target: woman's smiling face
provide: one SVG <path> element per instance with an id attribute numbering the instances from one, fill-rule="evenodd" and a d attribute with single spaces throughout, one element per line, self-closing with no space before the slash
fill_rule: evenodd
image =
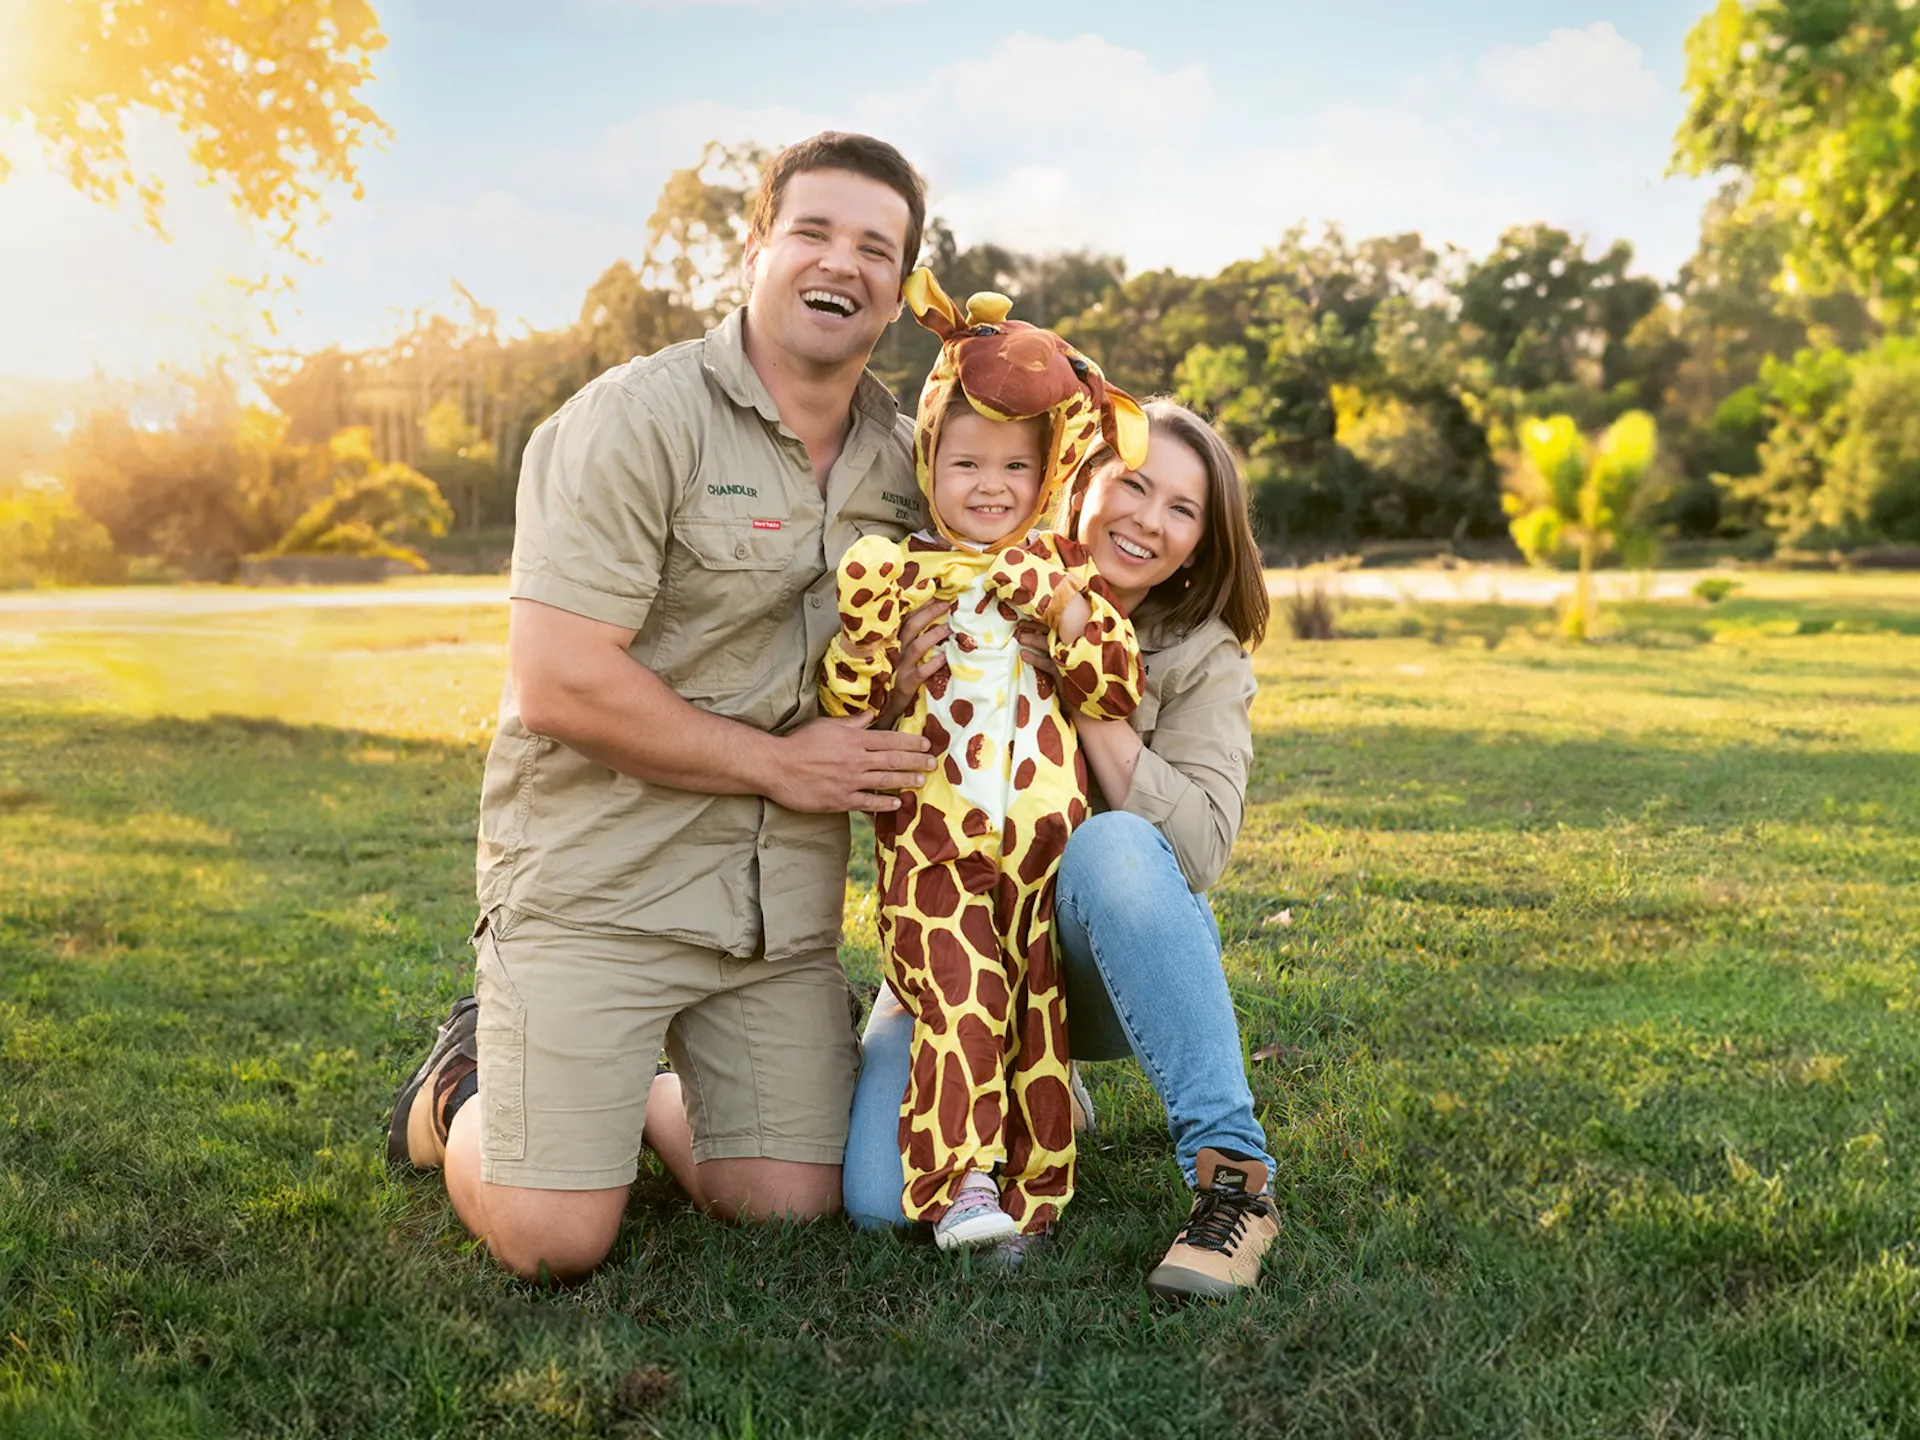
<path id="1" fill-rule="evenodd" d="M 1123 608 L 1129 613 L 1156 585 L 1191 563 L 1204 536 L 1208 479 L 1201 455 L 1156 424 L 1151 430 L 1147 460 L 1135 472 L 1114 458 L 1090 476 L 1079 513 L 1078 537 L 1090 548 L 1095 567 L 1115 592 Z"/>

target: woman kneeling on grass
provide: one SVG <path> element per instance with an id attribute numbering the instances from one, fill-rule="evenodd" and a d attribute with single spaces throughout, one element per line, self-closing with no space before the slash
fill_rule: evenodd
<path id="1" fill-rule="evenodd" d="M 1220 932 L 1205 893 L 1223 871 L 1241 822 L 1252 751 L 1249 709 L 1255 687 L 1248 650 L 1263 637 L 1270 610 L 1239 471 L 1228 449 L 1199 416 L 1170 400 L 1148 402 L 1151 437 L 1146 463 L 1131 471 L 1104 445 L 1096 448 L 1072 484 L 1060 528 L 1089 546 L 1095 566 L 1136 628 L 1147 671 L 1144 697 L 1130 720 L 1075 722 L 1103 811 L 1086 821 L 1070 838 L 1058 873 L 1055 925 L 1065 978 L 1070 1052 L 1081 1061 L 1137 1056 L 1166 1108 L 1179 1162 L 1197 1195 L 1188 1221 L 1146 1284 L 1169 1296 L 1225 1296 L 1258 1283 L 1262 1256 L 1280 1228 L 1270 1184 L 1273 1167 L 1244 1072 L 1238 1027 L 1224 976 Z M 843 1174 L 845 1208 L 869 1228 L 904 1225 L 898 1118 L 907 1081 L 912 1017 L 884 988 L 868 1022 Z M 943 667 L 945 627 L 936 622 L 924 627 L 903 655 L 894 703 Z"/>

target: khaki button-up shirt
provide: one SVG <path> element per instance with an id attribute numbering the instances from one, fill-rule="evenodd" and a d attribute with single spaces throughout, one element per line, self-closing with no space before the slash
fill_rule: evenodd
<path id="1" fill-rule="evenodd" d="M 697 708 L 773 733 L 786 733 L 817 715 L 817 668 L 838 622 L 832 585 L 839 556 L 863 534 L 905 535 L 925 520 L 910 453 L 910 427 L 883 386 L 867 375 L 856 394 L 851 431 L 822 496 L 805 446 L 784 424 L 743 350 L 743 310 L 704 337 L 619 366 L 589 384 L 533 435 L 522 464 L 510 594 L 636 631 L 629 654 Z M 523 727 L 509 683 L 484 774 L 478 852 L 480 909 L 510 906 L 583 929 L 667 935 L 737 956 L 776 959 L 838 945 L 849 843 L 847 816 L 790 812 L 764 797 L 695 793 L 619 774 Z"/>
<path id="2" fill-rule="evenodd" d="M 1142 699 L 1129 721 L 1144 741 L 1123 810 L 1157 825 L 1172 846 L 1190 890 L 1202 894 L 1214 885 L 1225 868 L 1242 821 L 1252 759 L 1250 710 L 1256 688 L 1251 659 L 1224 621 L 1211 620 L 1186 633 L 1173 633 L 1150 621 L 1137 631 L 1147 674 Z"/>

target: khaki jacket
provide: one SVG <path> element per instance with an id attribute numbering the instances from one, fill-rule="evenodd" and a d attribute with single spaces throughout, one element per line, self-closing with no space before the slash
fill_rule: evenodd
<path id="1" fill-rule="evenodd" d="M 1224 870 L 1241 824 L 1252 759 L 1250 708 L 1256 689 L 1251 659 L 1224 621 L 1212 620 L 1183 635 L 1171 633 L 1150 620 L 1137 628 L 1147 675 L 1142 699 L 1130 721 L 1144 743 L 1123 810 L 1155 824 L 1169 840 L 1191 892 L 1209 891 Z"/>
<path id="2" fill-rule="evenodd" d="M 636 631 L 628 653 L 696 707 L 778 735 L 818 715 L 815 683 L 821 658 L 838 622 L 832 581 L 839 556 L 863 534 L 898 538 L 925 523 L 910 452 L 911 429 L 883 385 L 865 376 L 855 400 L 853 426 L 822 498 L 804 445 L 785 425 L 743 352 L 743 310 L 704 337 L 619 366 L 589 384 L 533 435 L 522 465 L 510 594 Z M 477 870 L 481 912 L 505 905 L 584 930 L 664 935 L 738 956 L 778 959 L 838 945 L 849 840 L 847 816 L 797 814 L 761 797 L 692 793 L 618 774 L 521 725 L 509 683 L 483 779 Z"/>

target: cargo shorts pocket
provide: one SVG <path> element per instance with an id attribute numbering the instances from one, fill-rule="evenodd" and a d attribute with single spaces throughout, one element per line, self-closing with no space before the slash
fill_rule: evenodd
<path id="1" fill-rule="evenodd" d="M 475 1036 L 477 1040 L 482 1159 L 489 1161 L 516 1161 L 524 1159 L 526 1144 L 525 1084 L 526 1068 L 526 1007 L 511 979 L 499 948 L 503 927 L 511 923 L 509 913 L 496 911 L 483 922 L 475 936 L 475 991 L 480 1006 Z"/>

